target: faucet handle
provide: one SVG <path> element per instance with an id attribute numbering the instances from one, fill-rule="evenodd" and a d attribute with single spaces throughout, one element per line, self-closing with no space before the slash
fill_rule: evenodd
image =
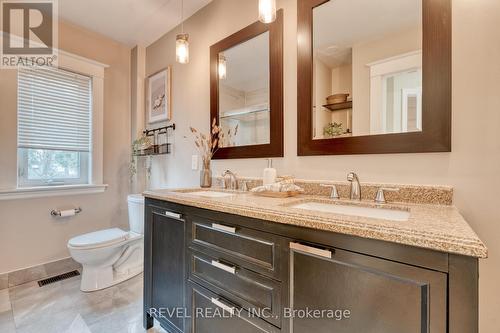
<path id="1" fill-rule="evenodd" d="M 241 181 L 242 191 L 247 192 L 249 191 L 248 186 L 249 181 Z"/>
<path id="2" fill-rule="evenodd" d="M 332 184 L 320 184 L 321 187 L 324 187 L 331 188 L 330 198 L 333 199 L 339 199 L 340 197 L 338 193 L 336 185 Z"/>
<path id="3" fill-rule="evenodd" d="M 226 171 L 222 173 L 221 178 L 221 188 L 223 189 L 227 189 L 226 178 Z"/>
<path id="4" fill-rule="evenodd" d="M 388 188 L 382 187 L 377 190 L 376 196 L 374 201 L 377 203 L 382 204 L 386 203 L 385 194 L 385 192 L 397 192 L 401 189 L 397 188 Z"/>

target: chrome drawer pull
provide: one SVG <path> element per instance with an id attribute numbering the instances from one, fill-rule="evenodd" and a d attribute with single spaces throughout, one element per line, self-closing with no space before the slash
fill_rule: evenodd
<path id="1" fill-rule="evenodd" d="M 232 315 L 234 315 L 235 310 L 234 307 L 229 307 L 231 306 L 226 305 L 217 299 L 215 298 L 211 298 L 211 302 L 215 305 L 219 307 L 225 311 L 229 312 Z"/>
<path id="2" fill-rule="evenodd" d="M 290 249 L 296 250 L 296 251 L 314 255 L 322 257 L 331 259 L 332 257 L 332 252 L 328 250 L 316 248 L 314 247 L 308 246 L 298 243 L 291 242 L 289 245 Z"/>
<path id="3" fill-rule="evenodd" d="M 236 233 L 236 229 L 235 227 L 231 227 L 215 223 L 212 223 L 212 228 L 221 231 L 231 233 Z"/>
<path id="4" fill-rule="evenodd" d="M 211 265 L 227 272 L 232 273 L 230 274 L 235 274 L 236 272 L 236 267 L 227 265 L 215 260 L 212 260 L 211 263 Z"/>
<path id="5" fill-rule="evenodd" d="M 160 214 L 166 217 L 177 219 L 181 220 L 182 219 L 182 215 L 180 214 L 168 211 L 164 211 L 161 213 Z"/>

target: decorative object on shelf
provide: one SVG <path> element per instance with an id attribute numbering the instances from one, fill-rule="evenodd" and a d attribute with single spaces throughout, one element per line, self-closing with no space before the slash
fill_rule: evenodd
<path id="1" fill-rule="evenodd" d="M 142 155 L 141 152 L 144 152 L 148 150 L 153 144 L 149 137 L 147 136 L 143 133 L 143 135 L 139 138 L 133 141 L 131 149 L 131 159 L 129 167 L 130 175 L 131 179 L 136 175 L 137 171 L 137 161 L 136 157 Z"/>
<path id="2" fill-rule="evenodd" d="M 323 131 L 324 135 L 330 137 L 334 137 L 339 136 L 345 134 L 345 132 L 343 129 L 343 124 L 341 123 L 332 122 L 334 123 L 330 123 L 326 126 L 325 127 Z"/>
<path id="3" fill-rule="evenodd" d="M 167 121 L 171 119 L 171 68 L 170 66 L 152 75 L 148 79 L 148 121 L 150 124 L 162 121 Z"/>
<path id="4" fill-rule="evenodd" d="M 326 104 L 331 104 L 344 103 L 348 101 L 349 93 L 338 93 L 340 94 L 335 94 L 331 95 L 326 98 Z"/>
<path id="5" fill-rule="evenodd" d="M 181 64 L 185 64 L 189 63 L 189 41 L 188 43 L 189 35 L 186 33 L 184 33 L 184 2 L 185 1 L 181 0 L 181 34 L 176 35 L 176 61 Z"/>
<path id="6" fill-rule="evenodd" d="M 259 0 L 259 20 L 264 23 L 268 24 L 274 22 L 276 19 L 276 0 Z"/>

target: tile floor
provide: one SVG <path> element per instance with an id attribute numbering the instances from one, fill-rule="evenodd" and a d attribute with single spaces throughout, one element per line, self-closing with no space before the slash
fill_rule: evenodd
<path id="1" fill-rule="evenodd" d="M 91 293 L 82 293 L 79 289 L 80 277 L 76 277 L 41 287 L 36 282 L 32 282 L 8 289 L 0 290 L 0 333 L 131 333 L 146 332 L 142 326 L 142 274 L 121 284 L 104 290 Z M 147 333 L 164 333 L 163 329 L 154 327 Z"/>

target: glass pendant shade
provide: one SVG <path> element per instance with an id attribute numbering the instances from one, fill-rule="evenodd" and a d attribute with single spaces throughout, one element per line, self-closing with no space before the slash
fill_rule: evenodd
<path id="1" fill-rule="evenodd" d="M 219 55 L 218 70 L 219 79 L 221 80 L 226 79 L 227 73 L 226 59 L 225 56 L 221 55 Z"/>
<path id="2" fill-rule="evenodd" d="M 264 23 L 271 23 L 275 21 L 276 17 L 276 0 L 259 0 L 259 20 Z"/>
<path id="3" fill-rule="evenodd" d="M 176 40 L 176 60 L 178 63 L 185 64 L 189 63 L 189 43 L 188 41 L 189 35 L 184 33 L 182 34 L 177 35 Z"/>

